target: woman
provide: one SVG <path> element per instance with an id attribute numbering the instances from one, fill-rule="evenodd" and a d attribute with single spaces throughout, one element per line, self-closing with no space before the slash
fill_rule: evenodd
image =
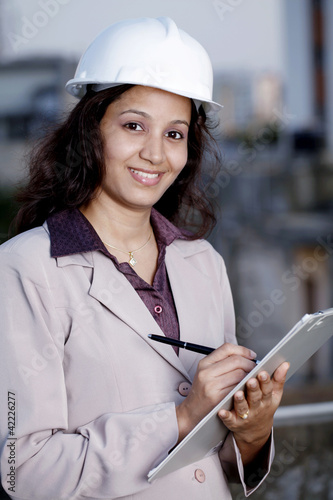
<path id="1" fill-rule="evenodd" d="M 232 300 L 223 260 L 201 236 L 213 218 L 206 200 L 197 188 L 204 148 L 211 142 L 205 116 L 219 107 L 212 101 L 211 68 L 209 59 L 202 47 L 167 18 L 122 21 L 104 31 L 89 47 L 80 62 L 74 79 L 67 84 L 69 92 L 84 95 L 65 123 L 47 139 L 32 159 L 30 181 L 21 194 L 22 207 L 17 218 L 19 235 L 1 246 L 1 301 L 3 324 L 1 336 L 1 407 L 2 483 L 11 498 L 40 499 L 202 499 L 231 499 L 227 480 L 241 480 L 247 496 L 258 486 L 267 473 L 273 458 L 272 427 L 273 415 L 280 402 L 288 364 L 282 364 L 271 380 L 264 371 L 247 383 L 246 393 L 236 392 L 233 411 L 221 411 L 219 416 L 231 432 L 219 452 L 148 485 L 147 475 L 254 366 L 255 353 L 236 344 Z M 153 342 L 147 336 L 150 332 L 217 347 L 215 351 L 206 357 Z M 201 226 L 195 234 L 180 229 L 170 221 L 182 224 L 194 204 L 201 214 Z M 9 425 L 7 417 L 7 397 L 16 420 Z"/>

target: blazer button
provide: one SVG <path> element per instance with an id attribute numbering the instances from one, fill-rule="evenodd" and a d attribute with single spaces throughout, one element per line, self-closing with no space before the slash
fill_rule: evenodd
<path id="1" fill-rule="evenodd" d="M 194 474 L 195 478 L 199 483 L 203 483 L 205 480 L 205 473 L 200 469 L 196 469 Z"/>
<path id="2" fill-rule="evenodd" d="M 187 382 L 181 382 L 178 388 L 179 393 L 183 396 L 186 397 L 188 394 L 190 390 L 191 386 L 191 384 Z"/>

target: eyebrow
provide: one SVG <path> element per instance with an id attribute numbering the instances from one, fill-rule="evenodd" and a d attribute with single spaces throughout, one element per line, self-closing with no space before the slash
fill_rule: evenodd
<path id="1" fill-rule="evenodd" d="M 151 118 L 151 116 L 145 112 L 134 109 L 129 109 L 120 113 L 120 115 L 122 115 L 128 113 L 132 113 L 137 114 L 146 118 Z M 185 120 L 174 120 L 169 123 L 176 125 L 179 124 L 183 124 L 189 127 L 189 123 Z"/>

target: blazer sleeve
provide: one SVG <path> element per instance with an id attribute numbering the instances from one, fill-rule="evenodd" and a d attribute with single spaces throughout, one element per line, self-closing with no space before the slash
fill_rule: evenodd
<path id="1" fill-rule="evenodd" d="M 150 486 L 147 482 L 147 472 L 165 458 L 178 439 L 178 430 L 174 402 L 145 407 L 126 413 L 108 413 L 76 429 L 74 433 L 68 433 L 66 381 L 63 373 L 64 333 L 52 300 L 52 286 L 42 263 L 34 257 L 27 258 L 19 252 L 0 251 L 1 280 L 0 285 L 0 310 L 1 324 L 0 347 L 0 440 L 2 485 L 12 499 L 53 500 L 91 498 L 116 498 L 132 494 Z M 140 439 L 141 431 L 145 430 L 144 439 Z"/>
<path id="2" fill-rule="evenodd" d="M 274 457 L 275 451 L 274 446 L 273 431 L 270 438 L 269 446 L 266 447 L 267 453 L 263 458 L 261 463 L 256 464 L 256 467 L 260 473 L 260 480 L 252 479 L 250 485 L 245 484 L 244 468 L 242 462 L 241 455 L 232 433 L 230 431 L 219 453 L 220 462 L 224 471 L 230 482 L 241 482 L 246 497 L 252 494 L 263 482 L 269 473 Z M 237 343 L 235 327 L 235 316 L 231 289 L 224 262 L 221 257 L 221 279 L 220 284 L 222 288 L 224 315 L 224 342 Z"/>

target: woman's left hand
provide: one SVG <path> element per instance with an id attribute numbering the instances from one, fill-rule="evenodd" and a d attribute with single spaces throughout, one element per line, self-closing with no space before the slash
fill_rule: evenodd
<path id="1" fill-rule="evenodd" d="M 257 378 L 251 378 L 246 384 L 246 395 L 241 391 L 237 391 L 234 397 L 234 407 L 231 411 L 223 410 L 219 411 L 219 416 L 228 429 L 233 432 L 236 441 L 241 453 L 244 465 L 252 460 L 268 440 L 273 424 L 273 420 L 274 414 L 280 403 L 282 397 L 285 380 L 289 367 L 289 363 L 285 362 L 278 367 L 271 379 L 267 372 L 263 371 L 259 373 Z"/>

